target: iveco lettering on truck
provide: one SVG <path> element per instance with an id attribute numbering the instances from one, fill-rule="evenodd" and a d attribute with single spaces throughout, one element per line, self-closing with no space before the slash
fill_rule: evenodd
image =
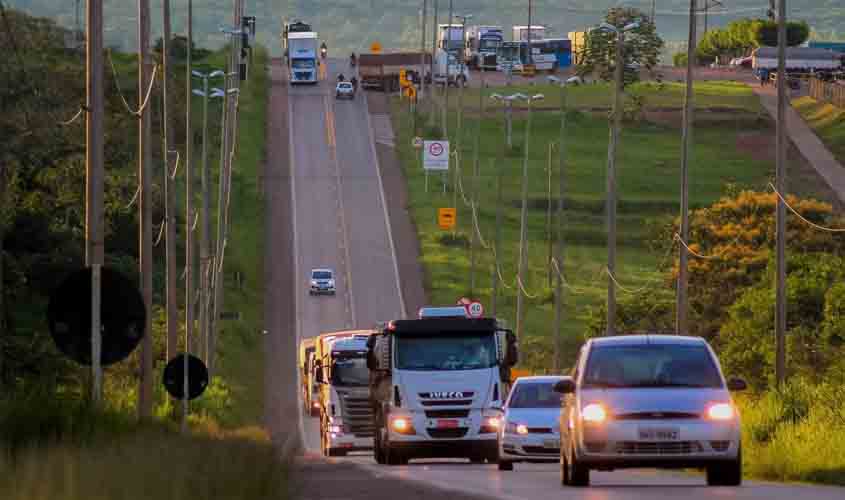
<path id="1" fill-rule="evenodd" d="M 321 449 L 325 456 L 342 456 L 351 451 L 370 451 L 373 446 L 373 418 L 370 404 L 369 387 L 369 373 L 366 360 L 367 352 L 367 340 L 374 332 L 369 330 L 330 333 L 322 335 L 318 338 L 315 355 L 316 359 L 315 378 L 319 385 L 320 429 Z"/>
<path id="2" fill-rule="evenodd" d="M 511 331 L 503 329 L 494 318 L 469 319 L 464 317 L 423 317 L 422 319 L 390 321 L 380 332 L 369 339 L 367 364 L 370 370 L 370 391 L 375 422 L 374 451 L 376 461 L 381 464 L 398 465 L 419 458 L 467 458 L 476 463 L 497 460 L 497 440 L 502 404 L 510 378 L 510 369 L 517 361 L 516 339 Z"/>

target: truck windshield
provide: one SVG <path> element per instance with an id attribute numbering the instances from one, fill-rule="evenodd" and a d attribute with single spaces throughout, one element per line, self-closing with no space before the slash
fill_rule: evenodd
<path id="1" fill-rule="evenodd" d="M 363 358 L 344 358 L 335 358 L 332 373 L 332 384 L 338 386 L 367 386 L 369 382 L 369 371 L 366 365 L 366 360 Z"/>
<path id="2" fill-rule="evenodd" d="M 501 41 L 497 39 L 482 39 L 479 43 L 479 50 L 486 51 L 493 51 L 495 52 L 501 43 Z"/>
<path id="3" fill-rule="evenodd" d="M 314 59 L 292 59 L 292 65 L 294 69 L 314 69 Z"/>
<path id="4" fill-rule="evenodd" d="M 451 334 L 445 335 L 403 335 L 397 336 L 397 368 L 403 370 L 428 371 L 446 371 L 469 370 L 489 368 L 497 365 L 496 347 L 493 333 L 485 334 L 474 333 L 462 334 Z"/>

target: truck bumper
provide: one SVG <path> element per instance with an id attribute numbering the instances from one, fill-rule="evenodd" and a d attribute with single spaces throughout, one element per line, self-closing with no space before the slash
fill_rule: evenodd
<path id="1" fill-rule="evenodd" d="M 328 447 L 332 450 L 336 450 L 344 452 L 361 451 L 372 451 L 373 447 L 373 437 L 357 437 L 352 434 L 345 434 L 337 436 L 328 435 Z"/>
<path id="2" fill-rule="evenodd" d="M 424 441 L 391 441 L 390 446 L 400 451 L 405 456 L 410 459 L 433 458 L 494 458 L 497 454 L 497 439 L 475 439 L 474 440 Z"/>

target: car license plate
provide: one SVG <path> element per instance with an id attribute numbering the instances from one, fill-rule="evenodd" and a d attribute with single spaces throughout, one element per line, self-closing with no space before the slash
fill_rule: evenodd
<path id="1" fill-rule="evenodd" d="M 547 448 L 556 449 L 560 448 L 560 440 L 550 439 L 552 440 L 544 440 L 543 442 L 544 448 Z"/>
<path id="2" fill-rule="evenodd" d="M 454 419 L 441 419 L 437 421 L 437 428 L 444 429 L 453 429 L 459 427 L 459 421 Z"/>
<path id="3" fill-rule="evenodd" d="M 646 428 L 640 427 L 638 431 L 639 440 L 644 441 L 675 441 L 679 439 L 679 428 Z"/>

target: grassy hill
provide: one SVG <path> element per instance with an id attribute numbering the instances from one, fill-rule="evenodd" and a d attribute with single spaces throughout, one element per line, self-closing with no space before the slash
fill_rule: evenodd
<path id="1" fill-rule="evenodd" d="M 422 0 L 255 0 L 247 2 L 249 13 L 258 17 L 259 39 L 266 46 L 278 51 L 277 39 L 283 19 L 297 17 L 311 22 L 331 47 L 343 52 L 362 49 L 377 39 L 387 47 L 415 47 L 419 45 L 419 18 Z M 595 24 L 607 8 L 618 3 L 613 0 L 572 0 L 564 3 L 551 0 L 535 0 L 534 4 L 535 22 L 551 26 L 559 35 Z M 840 0 L 791 0 L 789 16 L 797 20 L 805 20 L 823 38 L 844 38 L 845 6 Z M 455 13 L 474 15 L 473 22 L 506 26 L 527 23 L 527 0 L 455 0 Z M 226 41 L 217 32 L 218 24 L 231 22 L 231 0 L 194 0 L 197 43 L 214 48 Z M 135 46 L 137 38 L 136 22 L 137 10 L 136 2 L 104 0 L 108 42 L 130 50 Z M 656 19 L 660 33 L 667 40 L 681 40 L 686 39 L 688 0 L 661 0 L 656 3 Z M 56 2 L 52 0 L 5 0 L 9 6 L 20 8 L 34 14 L 52 17 L 67 27 L 76 26 L 75 1 Z M 713 12 L 709 17 L 708 26 L 720 26 L 740 17 L 759 17 L 765 15 L 767 2 L 759 0 L 736 0 L 729 3 L 723 13 Z M 172 0 L 174 32 L 184 32 L 187 0 Z M 160 0 L 152 3 L 155 33 L 160 33 Z M 652 0 L 634 0 L 626 3 L 650 12 Z M 448 14 L 448 0 L 439 0 L 441 23 Z M 429 0 L 429 12 L 432 16 L 433 0 Z M 85 0 L 78 0 L 84 10 Z"/>

